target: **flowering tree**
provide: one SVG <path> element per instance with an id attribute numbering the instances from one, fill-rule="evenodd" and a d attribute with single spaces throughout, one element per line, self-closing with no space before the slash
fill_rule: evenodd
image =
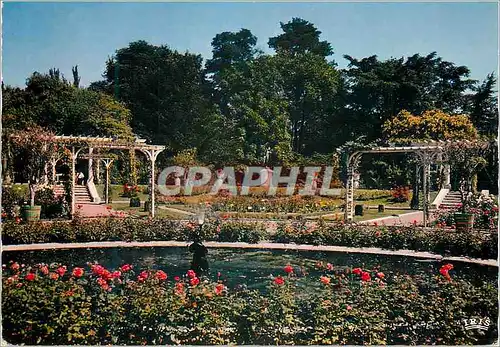
<path id="1" fill-rule="evenodd" d="M 451 142 L 445 146 L 445 155 L 447 161 L 456 172 L 459 184 L 459 190 L 461 194 L 461 210 L 464 214 L 470 205 L 472 197 L 472 182 L 473 178 L 487 163 L 485 157 L 489 148 L 489 143 L 478 141 L 462 141 L 458 142 Z"/>
<path id="2" fill-rule="evenodd" d="M 57 150 L 57 146 L 54 140 L 54 134 L 40 126 L 35 126 L 19 131 L 12 135 L 12 143 L 15 149 L 17 155 L 23 158 L 24 167 L 22 173 L 23 177 L 28 181 L 30 194 L 30 205 L 34 207 L 35 194 L 42 183 L 42 179 L 46 174 L 46 165 Z"/>

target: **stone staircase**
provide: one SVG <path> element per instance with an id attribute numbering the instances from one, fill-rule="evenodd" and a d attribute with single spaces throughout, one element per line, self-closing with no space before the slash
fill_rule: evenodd
<path id="1" fill-rule="evenodd" d="M 449 191 L 451 192 L 448 192 L 439 206 L 439 209 L 445 209 L 443 210 L 450 209 L 456 209 L 461 202 L 461 197 L 460 192 L 453 191 Z"/>
<path id="2" fill-rule="evenodd" d="M 75 185 L 75 203 L 80 204 L 88 204 L 92 203 L 92 200 L 90 195 L 86 186 L 79 185 Z M 56 185 L 55 187 L 54 185 L 54 192 L 56 196 L 60 196 L 65 194 L 64 186 L 60 185 Z"/>

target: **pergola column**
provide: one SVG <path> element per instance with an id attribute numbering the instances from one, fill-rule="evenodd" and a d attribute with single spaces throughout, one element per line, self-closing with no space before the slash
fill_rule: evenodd
<path id="1" fill-rule="evenodd" d="M 72 150 L 71 161 L 72 159 L 71 168 L 71 212 L 70 210 L 72 220 L 75 212 L 75 184 L 76 176 L 75 172 L 76 168 L 76 163 L 77 153 L 75 152 L 75 148 L 76 147 L 72 146 Z"/>
<path id="2" fill-rule="evenodd" d="M 96 184 L 100 184 L 100 161 L 98 160 L 96 164 L 96 173 L 95 182 Z"/>
<path id="3" fill-rule="evenodd" d="M 163 151 L 163 149 L 151 149 L 147 150 L 141 150 L 146 156 L 150 162 L 150 176 L 149 189 L 150 217 L 154 218 L 155 214 L 155 175 L 156 177 L 155 170 L 155 162 L 159 153 Z"/>
<path id="4" fill-rule="evenodd" d="M 113 159 L 111 158 L 103 158 L 102 161 L 104 162 L 106 170 L 105 192 L 105 203 L 108 204 L 109 202 L 109 170 L 113 161 Z"/>
<path id="5" fill-rule="evenodd" d="M 449 164 L 445 164 L 444 167 L 444 183 L 443 188 L 447 189 L 451 189 L 451 168 Z"/>
<path id="6" fill-rule="evenodd" d="M 346 197 L 345 218 L 346 222 L 352 222 L 354 217 L 354 174 L 356 170 L 359 165 L 359 163 L 362 153 L 356 152 L 349 156 L 347 164 L 347 172 L 346 193 Z"/>
<path id="7" fill-rule="evenodd" d="M 415 153 L 418 159 L 418 164 L 423 170 L 423 203 L 423 221 L 424 227 L 427 227 L 429 215 L 429 180 L 430 166 L 436 159 L 440 155 L 440 151 L 425 150 L 415 151 Z"/>
<path id="8" fill-rule="evenodd" d="M 76 151 L 75 146 L 72 146 L 72 153 L 71 157 L 72 161 L 71 166 L 71 178 L 72 182 L 71 183 L 71 216 L 72 220 L 74 218 L 75 210 L 75 200 L 76 170 L 76 161 L 79 153 L 83 148 L 83 147 L 77 150 Z"/>
<path id="9" fill-rule="evenodd" d="M 92 158 L 93 150 L 94 150 L 93 147 L 89 147 L 88 156 L 89 154 L 88 161 L 87 182 L 87 184 L 89 183 L 93 183 L 94 179 L 93 168 L 93 156 Z"/>

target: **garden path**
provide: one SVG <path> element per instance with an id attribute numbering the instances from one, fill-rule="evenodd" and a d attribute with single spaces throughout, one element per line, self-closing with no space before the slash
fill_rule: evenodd
<path id="1" fill-rule="evenodd" d="M 109 216 L 112 214 L 112 210 L 107 210 L 107 205 L 102 204 L 88 203 L 81 203 L 76 205 L 76 209 L 77 213 L 79 213 L 81 217 L 94 217 Z"/>
<path id="2" fill-rule="evenodd" d="M 396 216 L 391 216 L 378 218 L 370 220 L 362 221 L 358 222 L 361 224 L 370 224 L 372 225 L 376 223 L 380 225 L 385 225 L 389 226 L 394 225 L 402 225 L 407 226 L 413 224 L 422 225 L 423 221 L 423 211 L 417 211 L 415 212 L 406 213 Z"/>

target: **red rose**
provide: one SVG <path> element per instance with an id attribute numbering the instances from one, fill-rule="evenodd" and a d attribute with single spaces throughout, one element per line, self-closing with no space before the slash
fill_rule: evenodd
<path id="1" fill-rule="evenodd" d="M 142 271 L 138 277 L 138 281 L 142 282 L 143 281 L 148 278 L 149 275 L 147 271 Z"/>
<path id="2" fill-rule="evenodd" d="M 284 271 L 288 274 L 289 274 L 293 272 L 293 267 L 290 265 L 288 265 L 284 267 Z"/>
<path id="3" fill-rule="evenodd" d="M 451 270 L 455 267 L 451 264 L 446 264 L 441 267 L 448 270 Z"/>
<path id="4" fill-rule="evenodd" d="M 187 273 L 188 277 L 191 278 L 191 279 L 196 277 L 196 273 L 192 270 L 188 270 Z"/>
<path id="5" fill-rule="evenodd" d="M 223 284 L 220 283 L 216 285 L 215 290 L 216 295 L 222 295 L 222 293 L 225 287 Z"/>
<path id="6" fill-rule="evenodd" d="M 11 267 L 12 270 L 17 271 L 19 270 L 20 266 L 17 262 L 16 262 L 12 264 Z"/>
<path id="7" fill-rule="evenodd" d="M 448 281 L 451 281 L 451 276 L 449 274 L 449 270 L 451 270 L 453 269 L 453 265 L 451 264 L 446 264 L 442 266 L 439 271 Z"/>
<path id="8" fill-rule="evenodd" d="M 176 282 L 180 281 L 180 277 L 179 276 L 175 276 L 174 279 Z"/>
<path id="9" fill-rule="evenodd" d="M 62 277 L 66 273 L 67 269 L 66 266 L 60 266 L 56 271 L 57 274 Z"/>
<path id="10" fill-rule="evenodd" d="M 175 284 L 175 290 L 176 294 L 181 295 L 184 291 L 184 284 L 181 282 L 179 282 Z"/>
<path id="11" fill-rule="evenodd" d="M 354 268 L 352 271 L 354 274 L 359 275 L 362 273 L 362 269 L 360 268 Z"/>
<path id="12" fill-rule="evenodd" d="M 349 304 L 346 308 L 348 311 L 352 310 L 352 308 Z"/>
<path id="13" fill-rule="evenodd" d="M 94 264 L 96 265 L 92 265 L 91 269 L 94 274 L 98 275 L 102 275 L 105 269 L 104 267 L 98 264 Z"/>
<path id="14" fill-rule="evenodd" d="M 125 264 L 121 266 L 121 270 L 122 272 L 126 272 L 132 270 L 132 266 L 128 264 Z"/>
<path id="15" fill-rule="evenodd" d="M 321 276 L 320 279 L 321 282 L 326 285 L 330 284 L 331 279 L 330 278 L 325 276 Z"/>
<path id="16" fill-rule="evenodd" d="M 190 284 L 193 286 L 195 286 L 199 284 L 200 282 L 199 278 L 195 277 L 190 279 Z"/>
<path id="17" fill-rule="evenodd" d="M 362 272 L 361 276 L 361 280 L 367 282 L 369 282 L 371 279 L 370 274 L 367 272 Z"/>
<path id="18" fill-rule="evenodd" d="M 378 272 L 377 274 L 377 278 L 378 276 L 381 280 L 382 279 L 385 277 L 385 274 L 381 272 Z"/>
<path id="19" fill-rule="evenodd" d="M 333 269 L 333 265 L 331 263 L 327 263 L 327 270 L 332 271 Z"/>
<path id="20" fill-rule="evenodd" d="M 35 280 L 36 279 L 36 275 L 34 273 L 30 272 L 31 273 L 28 273 L 25 277 L 26 280 L 31 281 Z"/>
<path id="21" fill-rule="evenodd" d="M 40 267 L 40 271 L 45 275 L 48 275 L 49 271 L 48 266 L 44 265 Z"/>
<path id="22" fill-rule="evenodd" d="M 16 218 L 15 220 L 16 224 L 20 224 L 21 222 L 21 218 L 17 217 Z"/>
<path id="23" fill-rule="evenodd" d="M 160 270 L 156 273 L 155 277 L 160 280 L 165 280 L 167 279 L 167 275 L 164 271 Z"/>
<path id="24" fill-rule="evenodd" d="M 79 278 L 83 276 L 84 272 L 84 270 L 83 269 L 79 267 L 75 267 L 72 272 L 72 275 L 77 278 Z"/>
<path id="25" fill-rule="evenodd" d="M 111 273 L 111 278 L 120 278 L 121 276 L 121 271 L 115 271 Z"/>
<path id="26" fill-rule="evenodd" d="M 60 276 L 56 273 L 50 273 L 49 276 L 49 278 L 53 280 L 57 280 L 59 277 Z"/>
<path id="27" fill-rule="evenodd" d="M 278 276 L 274 279 L 274 283 L 278 285 L 283 285 L 285 283 L 284 279 L 280 276 Z"/>

